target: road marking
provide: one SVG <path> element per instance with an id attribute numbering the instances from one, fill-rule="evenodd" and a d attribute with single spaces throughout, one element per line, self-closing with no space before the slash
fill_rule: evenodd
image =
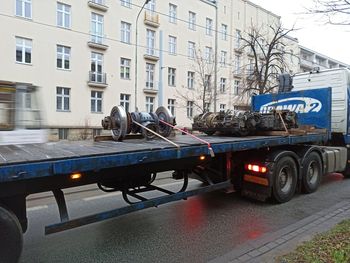
<path id="1" fill-rule="evenodd" d="M 43 206 L 38 206 L 27 208 L 27 211 L 35 211 L 43 209 L 47 209 L 48 207 L 48 205 L 41 205 Z"/>
<path id="2" fill-rule="evenodd" d="M 107 194 L 100 195 L 84 198 L 81 200 L 85 201 L 89 201 L 96 200 L 104 198 L 108 198 L 109 197 L 121 195 L 122 193 L 118 191 L 119 192 L 115 192 Z M 175 183 L 170 183 L 162 185 L 157 186 L 159 187 L 165 187 L 175 185 L 183 184 L 183 182 L 173 182 Z M 193 180 L 189 180 L 189 183 L 197 180 Z"/>
<path id="3" fill-rule="evenodd" d="M 84 198 L 81 200 L 88 201 L 95 200 L 104 198 L 108 197 L 121 195 L 121 192 L 114 192 L 116 193 L 112 193 L 101 195 L 95 196 Z"/>

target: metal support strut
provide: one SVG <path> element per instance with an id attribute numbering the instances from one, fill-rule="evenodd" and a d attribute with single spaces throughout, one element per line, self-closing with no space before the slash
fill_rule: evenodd
<path id="1" fill-rule="evenodd" d="M 58 206 L 61 222 L 65 222 L 69 221 L 69 217 L 67 207 L 64 196 L 63 192 L 61 189 L 57 189 L 52 191 L 56 200 L 56 202 Z"/>
<path id="2" fill-rule="evenodd" d="M 128 203 L 129 204 L 135 204 L 139 202 L 135 202 L 131 201 L 130 200 L 128 196 L 130 196 L 141 201 L 142 202 L 150 200 L 138 194 L 140 193 L 152 191 L 157 191 L 170 195 L 177 194 L 174 192 L 170 191 L 166 189 L 149 184 L 148 185 L 142 186 L 135 188 L 131 189 L 126 188 L 122 190 L 122 194 L 124 201 Z M 188 184 L 188 176 L 186 173 L 184 176 L 184 180 L 182 188 L 176 193 L 178 193 L 180 193 L 186 191 Z"/>

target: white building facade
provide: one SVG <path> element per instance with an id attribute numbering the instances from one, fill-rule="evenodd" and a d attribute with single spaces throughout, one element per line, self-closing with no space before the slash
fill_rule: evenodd
<path id="1" fill-rule="evenodd" d="M 215 90 L 214 98 L 204 106 L 211 111 L 232 109 L 239 104 L 244 79 L 248 74 L 249 56 L 240 50 L 240 36 L 252 25 L 266 26 L 279 24 L 280 17 L 246 0 L 224 0 L 216 1 L 196 0 L 185 1 L 175 0 L 151 0 L 144 6 L 145 0 L 47 0 L 43 1 L 31 0 L 5 0 L 0 7 L 0 17 L 1 27 L 0 56 L 2 60 L 0 72 L 0 80 L 21 83 L 28 83 L 40 87 L 41 104 L 46 121 L 46 126 L 51 129 L 51 139 L 80 139 L 88 134 L 100 134 L 102 117 L 107 116 L 114 105 L 122 105 L 129 111 L 155 111 L 158 106 L 167 106 L 175 116 L 180 127 L 190 126 L 193 116 L 200 112 L 196 104 L 198 98 L 195 89 L 199 84 L 197 56 L 200 52 L 214 67 L 213 75 L 205 76 Z M 291 47 L 296 55 L 299 51 L 297 41 L 293 40 Z M 293 72 L 298 70 L 292 61 Z"/>

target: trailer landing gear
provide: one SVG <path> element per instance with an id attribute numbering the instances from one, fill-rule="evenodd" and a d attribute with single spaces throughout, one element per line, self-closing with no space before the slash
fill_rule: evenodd
<path id="1" fill-rule="evenodd" d="M 0 206 L 0 237 L 1 241 L 0 252 L 1 262 L 15 263 L 19 261 L 19 260 L 23 245 L 23 241 L 22 228 L 16 215 L 12 212 Z"/>

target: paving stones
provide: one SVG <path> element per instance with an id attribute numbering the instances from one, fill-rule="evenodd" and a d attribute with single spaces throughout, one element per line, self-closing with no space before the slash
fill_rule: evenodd
<path id="1" fill-rule="evenodd" d="M 221 257 L 215 259 L 209 262 L 253 262 L 251 263 L 260 262 L 272 262 L 275 257 L 286 253 L 292 250 L 301 242 L 311 239 L 315 234 L 327 231 L 342 220 L 350 218 L 350 201 L 343 201 L 329 208 L 323 210 L 317 213 L 284 228 L 272 233 L 268 233 L 260 238 L 236 248 L 232 251 Z"/>

